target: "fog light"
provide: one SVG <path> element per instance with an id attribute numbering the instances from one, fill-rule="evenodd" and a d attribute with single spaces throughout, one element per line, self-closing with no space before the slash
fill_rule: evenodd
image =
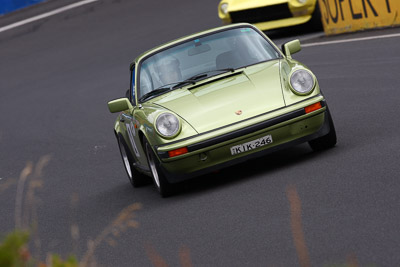
<path id="1" fill-rule="evenodd" d="M 227 15 L 228 11 L 228 5 L 227 3 L 223 3 L 222 5 L 221 3 L 220 9 L 222 14 Z"/>

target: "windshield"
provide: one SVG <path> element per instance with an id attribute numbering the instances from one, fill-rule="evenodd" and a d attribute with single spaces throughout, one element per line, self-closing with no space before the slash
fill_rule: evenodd
<path id="1" fill-rule="evenodd" d="M 216 33 L 188 41 L 172 47 L 152 55 L 143 61 L 139 67 L 139 84 L 138 91 L 139 99 L 152 91 L 185 81 L 194 77 L 199 74 L 206 73 L 203 77 L 219 74 L 218 70 L 235 69 L 278 58 L 280 55 L 274 48 L 265 38 L 252 28 L 236 28 Z"/>

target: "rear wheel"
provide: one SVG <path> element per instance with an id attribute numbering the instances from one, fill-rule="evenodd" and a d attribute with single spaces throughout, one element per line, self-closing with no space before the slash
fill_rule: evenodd
<path id="1" fill-rule="evenodd" d="M 147 177 L 136 170 L 133 166 L 133 158 L 129 150 L 127 145 L 122 136 L 120 136 L 117 138 L 121 156 L 128 178 L 130 182 L 133 187 L 137 187 L 141 185 L 146 184 L 148 181 Z"/>
<path id="2" fill-rule="evenodd" d="M 150 145 L 146 139 L 144 139 L 144 145 L 147 158 L 148 162 L 151 172 L 154 183 L 158 191 L 162 197 L 167 197 L 173 194 L 173 185 L 168 182 L 160 168 L 160 163 L 158 159 L 154 153 Z"/>
<path id="3" fill-rule="evenodd" d="M 336 132 L 335 129 L 334 125 L 329 109 L 327 109 L 326 114 L 329 124 L 330 129 L 328 134 L 325 135 L 316 139 L 309 141 L 309 144 L 314 151 L 319 151 L 331 148 L 335 146 L 337 142 Z"/>

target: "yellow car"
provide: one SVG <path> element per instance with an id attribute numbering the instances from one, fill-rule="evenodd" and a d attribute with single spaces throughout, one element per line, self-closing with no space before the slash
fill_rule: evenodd
<path id="1" fill-rule="evenodd" d="M 322 29 L 321 15 L 318 5 L 318 0 L 223 0 L 219 3 L 218 12 L 220 18 L 224 24 L 244 22 L 252 23 L 258 28 L 263 31 L 292 26 L 303 24 L 309 22 L 314 29 Z"/>

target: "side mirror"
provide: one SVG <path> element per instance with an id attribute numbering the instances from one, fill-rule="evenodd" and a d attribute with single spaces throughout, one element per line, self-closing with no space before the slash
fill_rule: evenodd
<path id="1" fill-rule="evenodd" d="M 119 99 L 113 100 L 108 102 L 108 107 L 110 112 L 113 113 L 134 109 L 130 102 L 127 98 L 121 98 Z"/>
<path id="2" fill-rule="evenodd" d="M 282 46 L 282 50 L 286 57 L 291 59 L 291 55 L 300 51 L 301 49 L 300 41 L 298 39 L 296 40 L 290 41 L 283 44 Z"/>

